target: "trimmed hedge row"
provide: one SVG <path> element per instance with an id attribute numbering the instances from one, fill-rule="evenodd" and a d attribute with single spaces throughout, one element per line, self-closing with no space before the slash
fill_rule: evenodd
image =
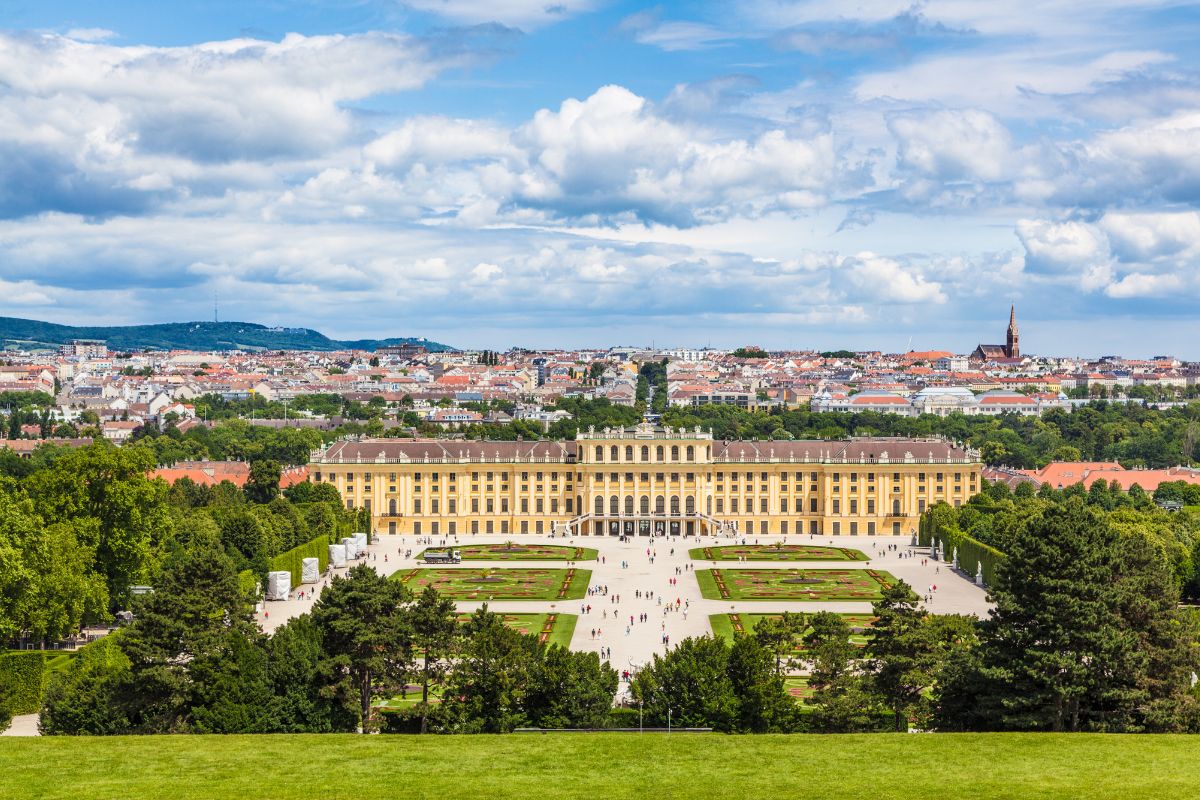
<path id="1" fill-rule="evenodd" d="M 985 586 L 992 585 L 997 567 L 1006 557 L 1004 553 L 995 548 L 981 542 L 958 529 L 958 527 L 939 518 L 945 514 L 935 514 L 936 506 L 921 516 L 918 537 L 918 541 L 921 546 L 929 546 L 936 540 L 943 562 L 952 563 L 956 549 L 960 570 L 973 577 L 981 567 Z"/>
<path id="2" fill-rule="evenodd" d="M 243 598 L 250 599 L 257 599 L 260 593 L 261 587 L 261 583 L 260 578 L 253 569 L 247 569 L 238 573 L 238 582 L 240 592 Z"/>
<path id="3" fill-rule="evenodd" d="M 13 651 L 0 653 L 0 682 L 15 689 L 11 702 L 11 712 L 15 715 L 35 713 L 40 710 L 45 687 L 50 674 L 66 668 L 74 658 L 74 654 L 57 651 Z"/>
<path id="4" fill-rule="evenodd" d="M 300 546 L 293 548 L 270 559 L 268 563 L 269 571 L 289 571 L 291 575 L 291 583 L 293 587 L 300 585 L 302 572 L 302 559 L 307 558 L 317 558 L 319 562 L 319 571 L 323 574 L 328 564 L 328 546 L 331 542 L 327 536 L 321 535 Z"/>

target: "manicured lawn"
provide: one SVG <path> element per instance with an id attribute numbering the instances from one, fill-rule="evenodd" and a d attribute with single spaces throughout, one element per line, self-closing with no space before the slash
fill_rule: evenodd
<path id="1" fill-rule="evenodd" d="M 689 556 L 695 560 L 730 561 L 740 561 L 743 557 L 748 561 L 868 561 L 869 557 L 857 549 L 827 546 L 765 544 L 767 545 L 732 545 L 689 549 Z"/>
<path id="2" fill-rule="evenodd" d="M 394 573 L 392 577 L 403 582 L 416 593 L 432 585 L 444 596 L 461 601 L 490 600 L 554 600 L 579 599 L 585 597 L 591 570 L 567 569 L 505 568 L 490 569 L 453 568 L 417 568 Z"/>
<path id="3" fill-rule="evenodd" d="M 548 645 L 559 645 L 568 649 L 579 617 L 573 614 L 519 613 L 503 613 L 502 618 L 503 624 L 524 634 L 537 634 L 542 642 Z M 459 614 L 459 622 L 469 619 L 470 614 Z"/>
<path id="4" fill-rule="evenodd" d="M 555 545 L 514 543 L 486 544 L 470 544 L 452 548 L 460 553 L 463 561 L 573 561 L 596 560 L 598 553 L 597 549 Z M 444 552 L 449 548 L 441 547 L 422 551 L 417 557 L 422 559 L 427 551 Z"/>
<path id="5" fill-rule="evenodd" d="M 246 800 L 392 800 L 402 798 L 613 800 L 629 798 L 821 798 L 825 800 L 929 800 L 979 798 L 994 800 L 1160 800 L 1193 797 L 1200 780 L 1195 737 L 1150 735 L 950 734 L 937 735 L 745 736 L 631 733 L 485 736 L 293 735 L 0 738 L 0 797 L 51 800 Z"/>
<path id="6" fill-rule="evenodd" d="M 709 615 L 709 620 L 714 635 L 732 641 L 735 631 L 753 632 L 755 626 L 763 619 L 779 619 L 781 614 L 739 613 Z M 873 614 L 862 614 L 846 613 L 841 615 L 853 629 L 849 640 L 858 647 L 864 647 L 867 642 L 866 630 L 875 618 Z M 795 650 L 796 655 L 803 652 L 803 648 Z"/>
<path id="7" fill-rule="evenodd" d="M 870 602 L 879 598 L 881 588 L 895 583 L 896 579 L 889 573 L 879 570 L 865 569 L 710 569 L 695 571 L 703 597 L 718 600 L 789 601 L 859 601 Z"/>

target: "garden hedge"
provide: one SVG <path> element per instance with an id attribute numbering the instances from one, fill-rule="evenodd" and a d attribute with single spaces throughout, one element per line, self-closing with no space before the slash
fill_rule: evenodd
<path id="1" fill-rule="evenodd" d="M 305 543 L 272 558 L 268 561 L 269 571 L 289 571 L 291 575 L 291 583 L 293 587 L 300 585 L 301 580 L 302 560 L 306 558 L 317 558 L 319 562 L 319 571 L 323 574 L 328 564 L 328 546 L 332 541 L 325 535 L 321 535 Z"/>
<path id="2" fill-rule="evenodd" d="M 941 560 L 952 564 L 956 548 L 958 556 L 960 570 L 973 577 L 981 566 L 984 584 L 989 587 L 993 582 L 996 568 L 1006 557 L 1004 553 L 975 539 L 957 528 L 954 524 L 946 519 L 945 511 L 939 513 L 939 506 L 934 506 L 920 518 L 918 541 L 921 546 L 930 546 L 935 540 L 938 544 Z"/>
<path id="3" fill-rule="evenodd" d="M 25 650 L 0 653 L 0 682 L 15 689 L 11 703 L 11 712 L 15 715 L 35 713 L 40 709 L 47 679 L 52 672 L 67 668 L 74 657 L 73 653 L 58 651 Z"/>

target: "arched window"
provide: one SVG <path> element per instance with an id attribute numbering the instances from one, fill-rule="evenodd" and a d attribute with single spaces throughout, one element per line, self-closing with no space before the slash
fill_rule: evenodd
<path id="1" fill-rule="evenodd" d="M 581 515 L 584 514 L 584 507 L 581 495 L 576 495 L 576 507 L 577 513 Z"/>
<path id="2" fill-rule="evenodd" d="M 899 499 L 894 499 L 892 503 L 892 514 L 895 516 L 899 516 L 901 513 L 901 503 Z"/>
<path id="3" fill-rule="evenodd" d="M 663 514 L 665 510 L 665 501 L 663 496 L 660 495 L 655 498 L 655 513 L 659 514 Z"/>
<path id="4" fill-rule="evenodd" d="M 649 496 L 642 496 L 640 499 L 640 514 L 649 514 Z"/>
<path id="5" fill-rule="evenodd" d="M 706 512 L 710 517 L 712 514 L 713 499 L 710 495 L 706 500 L 706 504 L 707 512 Z"/>
<path id="6" fill-rule="evenodd" d="M 626 446 L 625 451 L 625 461 L 633 461 L 634 455 L 634 451 L 632 446 Z"/>
<path id="7" fill-rule="evenodd" d="M 615 445 L 610 448 L 610 460 L 616 463 L 619 459 L 619 448 Z"/>
<path id="8" fill-rule="evenodd" d="M 685 510 L 688 515 L 695 515 L 695 500 L 694 496 L 688 496 L 685 500 Z"/>
<path id="9" fill-rule="evenodd" d="M 603 461 L 603 446 L 595 446 L 595 460 L 599 462 Z"/>
<path id="10" fill-rule="evenodd" d="M 706 446 L 705 451 L 706 451 L 706 455 L 705 456 L 706 460 L 711 460 L 711 446 Z"/>
<path id="11" fill-rule="evenodd" d="M 661 445 L 656 447 L 656 460 L 660 462 L 664 460 L 664 449 Z"/>
<path id="12" fill-rule="evenodd" d="M 675 516 L 679 515 L 680 511 L 680 502 L 678 496 L 671 496 L 670 501 L 671 515 Z"/>
<path id="13" fill-rule="evenodd" d="M 679 446 L 671 446 L 671 460 L 675 462 L 679 460 Z"/>
<path id="14" fill-rule="evenodd" d="M 600 496 L 596 496 L 594 505 L 595 507 L 595 515 L 603 515 L 603 498 Z"/>
<path id="15" fill-rule="evenodd" d="M 610 514 L 614 516 L 619 515 L 619 497 L 616 495 L 612 495 L 610 498 Z"/>
<path id="16" fill-rule="evenodd" d="M 389 499 L 389 515 L 394 516 L 397 514 L 397 501 L 394 499 Z"/>
<path id="17" fill-rule="evenodd" d="M 641 461 L 646 462 L 650 461 L 649 447 L 644 444 L 641 448 Z"/>
<path id="18" fill-rule="evenodd" d="M 694 446 L 687 446 L 686 451 L 686 458 L 688 462 L 693 462 L 695 459 L 695 450 Z"/>
<path id="19" fill-rule="evenodd" d="M 624 503 L 626 515 L 633 515 L 634 511 L 634 497 L 631 495 L 627 495 L 625 498 L 625 503 Z"/>

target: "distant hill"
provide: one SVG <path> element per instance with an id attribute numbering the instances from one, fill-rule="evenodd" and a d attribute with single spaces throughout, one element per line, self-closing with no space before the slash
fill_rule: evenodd
<path id="1" fill-rule="evenodd" d="M 368 350 L 404 344 L 416 344 L 433 351 L 455 350 L 452 346 L 415 337 L 342 341 L 330 339 L 318 331 L 305 328 L 280 328 L 242 322 L 195 322 L 109 327 L 80 327 L 9 317 L 0 317 L 0 345 L 33 348 L 41 346 L 52 347 L 79 339 L 104 341 L 111 350 L 182 349 L 207 351 L 216 350 L 303 350 L 326 351 L 351 349 Z"/>

